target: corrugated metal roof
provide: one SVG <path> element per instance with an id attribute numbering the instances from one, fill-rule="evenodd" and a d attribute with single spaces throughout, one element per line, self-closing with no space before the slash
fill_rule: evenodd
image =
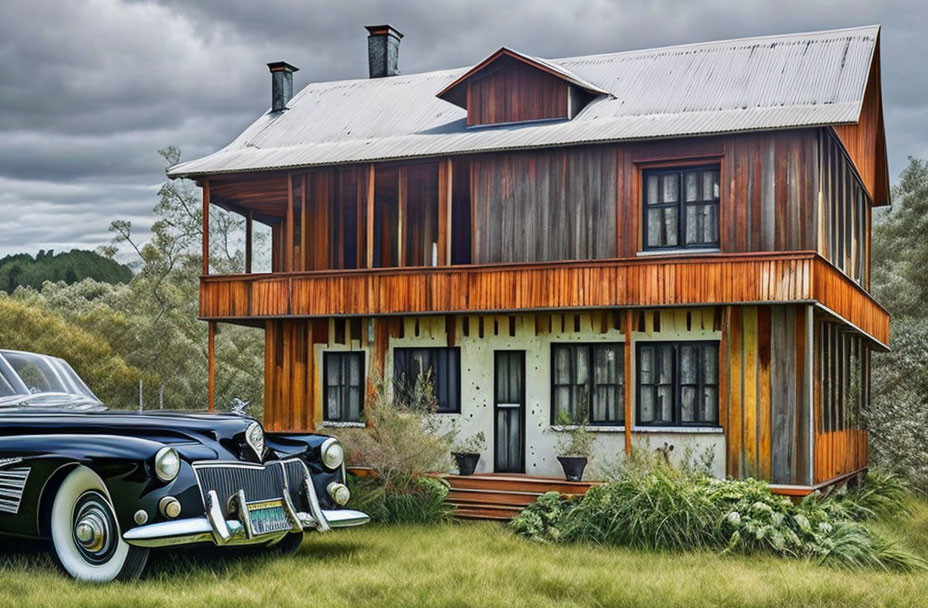
<path id="1" fill-rule="evenodd" d="M 464 110 L 435 96 L 467 72 L 468 68 L 382 78 L 310 84 L 291 100 L 288 112 L 264 114 L 233 142 L 210 156 L 173 166 L 168 173 L 173 177 L 312 166 L 587 143 L 853 123 L 857 122 L 880 27 L 873 26 L 813 33 L 751 38 L 544 61 L 611 94 L 594 99 L 573 120 L 467 128 Z"/>

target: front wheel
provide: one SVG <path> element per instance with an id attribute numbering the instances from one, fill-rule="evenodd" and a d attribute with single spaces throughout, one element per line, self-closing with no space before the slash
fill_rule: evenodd
<path id="1" fill-rule="evenodd" d="M 106 582 L 114 580 L 133 580 L 140 575 L 147 561 L 149 549 L 130 546 L 122 540 L 115 513 L 102 480 L 90 469 L 80 466 L 68 475 L 57 490 L 50 514 L 50 530 L 54 553 L 61 567 L 75 579 L 93 582 Z"/>

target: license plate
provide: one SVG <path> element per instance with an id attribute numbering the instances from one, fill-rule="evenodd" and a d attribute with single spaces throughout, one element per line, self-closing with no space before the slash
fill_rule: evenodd
<path id="1" fill-rule="evenodd" d="M 259 535 L 278 533 L 291 529 L 291 523 L 287 517 L 284 507 L 281 501 L 265 501 L 267 502 L 254 503 L 248 504 L 248 510 L 254 534 Z"/>

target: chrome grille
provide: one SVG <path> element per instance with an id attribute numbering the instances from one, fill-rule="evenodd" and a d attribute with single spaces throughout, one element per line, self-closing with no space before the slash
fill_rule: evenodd
<path id="1" fill-rule="evenodd" d="M 27 467 L 16 468 L 0 470 L 0 512 L 14 514 L 18 513 L 23 492 L 31 469 Z"/>
<path id="2" fill-rule="evenodd" d="M 241 463 L 196 463 L 194 467 L 203 497 L 211 490 L 215 490 L 220 500 L 224 515 L 229 518 L 228 499 L 240 489 L 244 491 L 247 502 L 281 499 L 287 487 L 290 491 L 291 497 L 297 505 L 301 505 L 301 486 L 306 474 L 303 464 L 297 460 L 271 462 L 264 465 L 252 465 Z"/>

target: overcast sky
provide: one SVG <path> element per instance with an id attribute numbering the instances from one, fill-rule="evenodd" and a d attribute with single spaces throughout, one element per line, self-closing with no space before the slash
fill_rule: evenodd
<path id="1" fill-rule="evenodd" d="M 891 171 L 894 180 L 910 155 L 928 158 L 928 2 L 872 0 L 813 1 L 629 0 L 551 0 L 531 2 L 522 0 L 392 1 L 165 0 L 161 1 L 0 0 L 0 254 L 43 249 L 94 248 L 111 240 L 107 228 L 112 218 L 130 219 L 138 230 L 149 226 L 164 168 L 157 150 L 171 144 L 181 147 L 187 160 L 204 155 L 228 143 L 269 106 L 270 84 L 266 63 L 283 59 L 302 68 L 294 77 L 297 90 L 309 82 L 366 76 L 366 24 L 391 23 L 405 34 L 400 51 L 400 69 L 406 73 L 472 65 L 503 45 L 548 58 L 749 36 L 807 31 L 881 23 L 884 106 Z"/>

